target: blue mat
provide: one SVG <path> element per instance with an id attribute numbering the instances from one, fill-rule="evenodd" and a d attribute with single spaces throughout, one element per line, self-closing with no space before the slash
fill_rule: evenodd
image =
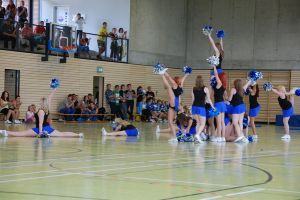
<path id="1" fill-rule="evenodd" d="M 294 129 L 295 128 L 300 127 L 300 115 L 294 115 L 290 117 L 289 124 L 291 127 L 292 125 Z M 283 126 L 283 116 L 281 115 L 276 115 L 276 126 Z"/>

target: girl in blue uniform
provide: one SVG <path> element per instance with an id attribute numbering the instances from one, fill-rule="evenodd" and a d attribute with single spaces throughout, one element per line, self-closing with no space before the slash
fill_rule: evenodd
<path id="1" fill-rule="evenodd" d="M 284 140 L 288 140 L 290 139 L 289 128 L 289 123 L 288 123 L 291 116 L 293 115 L 294 111 L 293 107 L 294 103 L 294 93 L 293 91 L 287 92 L 284 86 L 278 86 L 278 89 L 272 89 L 273 92 L 278 95 L 278 101 L 281 108 L 282 109 L 283 121 L 285 131 L 285 135 L 280 138 Z"/>
<path id="2" fill-rule="evenodd" d="M 196 129 L 197 131 L 195 135 L 195 142 L 201 143 L 200 142 L 202 141 L 200 137 L 201 132 L 204 130 L 206 123 L 206 112 L 205 105 L 206 99 L 210 105 L 214 108 L 214 107 L 210 98 L 210 94 L 208 88 L 204 86 L 204 82 L 202 76 L 198 75 L 196 79 L 195 87 L 193 88 L 192 95 L 192 103 L 193 101 L 192 110 L 192 114 L 194 119 L 196 119 L 197 123 L 197 127 Z"/>
<path id="3" fill-rule="evenodd" d="M 176 117 L 177 112 L 179 111 L 180 103 L 180 97 L 183 93 L 183 86 L 184 82 L 188 75 L 189 74 L 185 74 L 182 78 L 178 77 L 173 78 L 166 72 L 167 68 L 165 68 L 161 73 L 164 84 L 167 89 L 168 93 L 169 101 L 168 120 L 168 123 L 172 133 L 172 137 L 169 141 L 169 142 L 174 143 L 178 142 L 177 140 L 176 133 L 176 129 L 173 123 Z M 170 81 L 171 85 L 169 83 Z"/>
<path id="4" fill-rule="evenodd" d="M 0 130 L 0 134 L 4 136 L 21 137 L 36 137 L 34 136 L 43 137 L 50 137 L 48 136 L 55 137 L 83 137 L 83 133 L 75 134 L 77 133 L 69 132 L 61 132 L 57 130 L 56 130 L 49 124 L 49 120 L 48 118 L 50 113 L 49 112 L 52 98 L 56 90 L 57 89 L 54 89 L 49 96 L 48 99 L 44 97 L 41 100 L 41 105 L 37 112 L 38 113 L 35 113 L 36 124 L 36 128 L 34 128 L 24 131 L 13 132 L 13 131 Z"/>
<path id="5" fill-rule="evenodd" d="M 251 81 L 248 81 L 243 87 L 242 80 L 240 79 L 236 79 L 234 82 L 234 88 L 231 89 L 230 94 L 228 100 L 229 100 L 232 107 L 231 106 L 230 112 L 232 115 L 232 122 L 235 129 L 235 131 L 238 136 L 238 137 L 235 142 L 238 142 L 244 138 L 242 131 L 241 131 L 243 127 L 243 120 L 244 114 L 246 111 L 246 106 L 243 101 L 244 93 L 251 83 Z"/>
<path id="6" fill-rule="evenodd" d="M 226 91 L 226 77 L 224 73 L 221 73 L 221 77 L 219 74 L 217 70 L 216 66 L 214 66 L 214 72 L 216 79 L 217 83 L 216 87 L 213 88 L 214 92 L 214 96 L 215 106 L 217 108 L 220 113 L 217 117 L 216 115 L 217 133 L 217 137 L 216 141 L 219 142 L 225 142 L 225 123 L 224 125 L 225 112 L 227 111 L 225 102 L 224 101 L 224 94 Z"/>
<path id="7" fill-rule="evenodd" d="M 255 86 L 250 86 L 249 91 L 250 91 L 249 98 L 249 102 L 250 106 L 249 111 L 250 122 L 253 134 L 253 139 L 256 140 L 257 140 L 258 137 L 257 136 L 255 121 L 255 119 L 258 115 L 260 111 L 261 107 L 257 100 L 259 96 L 259 87 L 257 83 Z"/>
<path id="8" fill-rule="evenodd" d="M 116 118 L 115 121 L 117 123 L 117 127 L 116 127 L 114 132 L 107 132 L 103 126 L 102 131 L 102 135 L 105 136 L 127 136 L 136 137 L 140 134 L 139 133 L 138 129 L 127 121 L 123 120 L 119 118 Z"/>

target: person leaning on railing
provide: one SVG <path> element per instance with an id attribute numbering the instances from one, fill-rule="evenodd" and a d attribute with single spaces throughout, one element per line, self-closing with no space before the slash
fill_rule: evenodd
<path id="1" fill-rule="evenodd" d="M 10 19 L 6 20 L 5 19 L 2 29 L 2 36 L 1 36 L 4 41 L 4 48 L 8 48 L 8 42 L 11 41 L 11 45 L 12 49 L 15 49 L 16 41 L 16 30 L 14 26 L 13 21 Z"/>
<path id="2" fill-rule="evenodd" d="M 99 54 L 98 54 L 97 58 L 101 59 L 101 56 L 104 51 L 105 53 L 106 45 L 106 38 L 108 34 L 107 29 L 107 22 L 103 22 L 102 26 L 99 31 L 99 36 L 97 40 L 99 50 Z"/>

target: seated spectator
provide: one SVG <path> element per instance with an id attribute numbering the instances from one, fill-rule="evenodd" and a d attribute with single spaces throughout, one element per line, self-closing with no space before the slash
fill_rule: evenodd
<path id="1" fill-rule="evenodd" d="M 87 52 L 88 54 L 89 50 L 89 40 L 90 39 L 86 38 L 86 34 L 84 33 L 83 32 L 82 37 L 79 41 L 79 52 Z"/>
<path id="2" fill-rule="evenodd" d="M 98 113 L 98 109 L 95 104 L 96 103 L 91 102 L 93 103 L 89 103 L 91 104 L 84 110 L 84 114 L 88 114 L 92 116 L 86 116 L 87 120 L 96 121 L 98 120 L 96 119 L 98 119 L 96 115 L 92 115 L 92 114 L 96 114 Z"/>
<path id="3" fill-rule="evenodd" d="M 75 112 L 75 107 L 74 105 L 75 101 L 73 99 L 73 94 L 69 94 L 68 96 L 63 102 L 61 106 L 59 111 L 62 113 L 67 114 L 74 114 Z M 73 120 L 73 116 L 68 116 L 64 118 L 67 120 Z"/>
<path id="4" fill-rule="evenodd" d="M 20 107 L 22 103 L 21 100 L 20 96 L 16 96 L 15 100 L 12 101 L 12 105 L 14 106 L 15 117 L 18 121 L 19 120 L 20 112 Z"/>
<path id="5" fill-rule="evenodd" d="M 16 41 L 16 30 L 15 28 L 12 20 L 5 20 L 3 26 L 1 38 L 2 39 L 4 40 L 4 48 L 8 48 L 8 42 L 11 41 L 11 48 L 14 49 L 15 49 Z"/>
<path id="6" fill-rule="evenodd" d="M 154 98 L 155 96 L 154 92 L 152 90 L 151 86 L 148 86 L 147 88 L 146 97 L 148 98 L 152 98 L 150 97 Z"/>
<path id="7" fill-rule="evenodd" d="M 40 21 L 39 25 L 35 27 L 34 32 L 34 40 L 36 44 L 45 44 L 45 40 L 46 34 L 45 36 L 46 30 L 44 26 L 44 21 Z"/>
<path id="8" fill-rule="evenodd" d="M 12 122 L 13 121 L 16 124 L 20 124 L 21 122 L 15 118 L 15 113 L 14 109 L 15 109 L 13 105 L 9 100 L 9 93 L 6 91 L 4 91 L 1 96 L 0 101 L 0 113 L 3 113 L 5 116 L 5 123 L 10 124 L 12 124 Z M 12 119 L 12 121 L 11 120 L 9 119 Z"/>
<path id="9" fill-rule="evenodd" d="M 26 21 L 23 28 L 22 27 L 21 34 L 21 45 L 25 48 L 29 46 L 30 46 L 30 50 L 33 51 L 34 45 L 34 36 L 32 28 L 29 26 L 28 21 Z"/>
<path id="10" fill-rule="evenodd" d="M 28 109 L 25 116 L 25 123 L 30 124 L 35 122 L 35 118 L 34 115 L 36 111 L 36 107 L 33 103 L 32 105 L 28 106 Z"/>

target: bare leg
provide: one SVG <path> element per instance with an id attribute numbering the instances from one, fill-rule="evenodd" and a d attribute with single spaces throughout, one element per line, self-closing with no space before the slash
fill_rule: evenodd
<path id="1" fill-rule="evenodd" d="M 127 136 L 126 132 L 124 131 L 119 131 L 117 132 L 113 132 L 107 133 L 107 136 Z"/>
<path id="2" fill-rule="evenodd" d="M 177 137 L 176 136 L 176 129 L 173 122 L 175 118 L 176 113 L 175 112 L 174 110 L 170 108 L 168 112 L 168 118 L 169 128 L 170 128 L 172 133 L 171 133 L 173 138 Z"/>
<path id="3" fill-rule="evenodd" d="M 250 121 L 251 127 L 253 134 L 254 135 L 258 134 L 256 132 L 255 117 L 250 117 Z"/>
<path id="4" fill-rule="evenodd" d="M 241 132 L 239 133 L 244 134 L 242 133 L 243 127 L 243 123 L 244 113 L 240 113 L 242 114 L 239 114 L 239 121 L 238 121 L 240 128 Z"/>
<path id="5" fill-rule="evenodd" d="M 201 132 L 203 132 L 203 131 L 205 127 L 206 119 L 207 118 L 202 116 L 196 115 L 195 116 L 197 122 L 196 131 L 196 135 L 200 136 Z"/>
<path id="6" fill-rule="evenodd" d="M 222 132 L 221 117 L 221 112 L 217 117 L 216 115 L 217 129 L 217 137 L 222 137 L 221 131 Z"/>
<path id="7" fill-rule="evenodd" d="M 225 137 L 225 120 L 224 122 L 225 117 L 225 113 L 220 113 L 221 119 L 221 137 Z"/>
<path id="8" fill-rule="evenodd" d="M 216 137 L 216 133 L 215 135 L 216 130 L 215 132 L 214 118 L 208 118 L 209 129 L 210 131 L 211 136 Z"/>
<path id="9" fill-rule="evenodd" d="M 289 122 L 288 124 L 290 117 L 285 117 L 284 116 L 283 121 L 285 132 L 285 134 L 289 135 Z"/>
<path id="10" fill-rule="evenodd" d="M 15 118 L 15 112 L 14 111 L 9 109 L 7 116 L 7 120 L 9 120 L 12 115 L 12 120 L 16 119 Z"/>
<path id="11" fill-rule="evenodd" d="M 71 132 L 62 132 L 55 130 L 49 135 L 52 137 L 80 137 L 79 134 L 78 134 Z"/>
<path id="12" fill-rule="evenodd" d="M 241 135 L 241 128 L 239 122 L 239 116 L 241 115 L 237 114 L 232 114 L 232 121 L 235 131 L 235 132 L 239 138 Z"/>
<path id="13" fill-rule="evenodd" d="M 15 137 L 35 137 L 37 135 L 32 129 L 28 129 L 30 130 L 15 132 L 11 131 L 7 131 L 8 136 Z"/>

